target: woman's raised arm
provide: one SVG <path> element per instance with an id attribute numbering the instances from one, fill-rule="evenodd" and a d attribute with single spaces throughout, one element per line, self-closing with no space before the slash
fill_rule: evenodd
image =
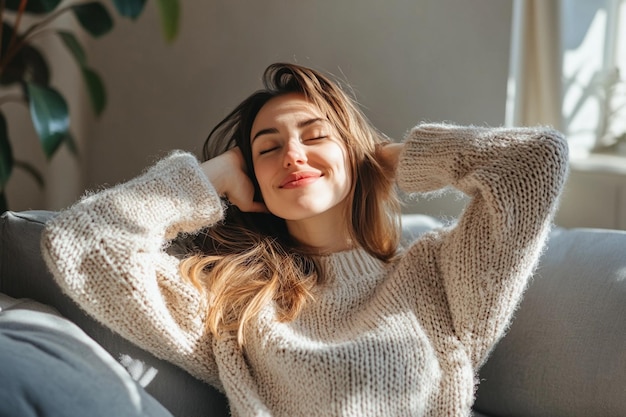
<path id="1" fill-rule="evenodd" d="M 409 192 L 428 192 L 451 186 L 462 191 L 471 199 L 455 226 L 441 233 L 440 238 L 433 240 L 437 269 L 441 277 L 455 332 L 478 367 L 497 339 L 502 335 L 518 303 L 535 266 L 550 229 L 562 186 L 566 177 L 568 156 L 566 142 L 559 132 L 543 128 L 500 128 L 466 127 L 438 124 L 416 126 L 409 134 L 398 165 L 397 178 L 400 187 Z"/>
<path id="2" fill-rule="evenodd" d="M 219 386 L 215 365 L 212 357 L 211 338 L 204 325 L 206 302 L 194 286 L 181 277 L 178 268 L 179 260 L 165 252 L 169 242 L 180 234 L 191 234 L 222 219 L 222 202 L 193 155 L 176 152 L 166 157 L 137 178 L 83 198 L 73 206 L 63 211 L 47 225 L 43 233 L 41 245 L 44 258 L 55 279 L 64 291 L 88 313 L 96 319 L 128 339 L 159 357 L 173 362 L 200 378 Z"/>

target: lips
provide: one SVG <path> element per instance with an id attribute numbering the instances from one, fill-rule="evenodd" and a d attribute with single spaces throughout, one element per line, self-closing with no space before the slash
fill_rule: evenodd
<path id="1" fill-rule="evenodd" d="M 322 174 L 318 172 L 296 172 L 286 176 L 283 180 L 279 185 L 279 188 L 295 188 L 307 185 L 314 182 L 322 176 Z"/>

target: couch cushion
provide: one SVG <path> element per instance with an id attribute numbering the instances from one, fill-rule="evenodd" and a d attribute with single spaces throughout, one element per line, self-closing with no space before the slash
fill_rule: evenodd
<path id="1" fill-rule="evenodd" d="M 0 392 L 0 415 L 7 417 L 42 417 L 63 416 L 68 417 L 101 416 L 138 417 L 142 416 L 161 417 L 173 417 L 170 413 L 131 378 L 124 368 L 74 324 L 44 306 L 31 301 L 23 303 L 13 300 L 9 307 L 0 309 L 0 378 L 2 388 Z M 6 306 L 9 300 L 6 295 L 0 294 L 0 305 Z"/>
<path id="2" fill-rule="evenodd" d="M 31 299 L 53 307 L 83 330 L 106 350 L 126 368 L 132 376 L 142 384 L 148 392 L 176 416 L 198 416 L 202 415 L 223 416 L 229 415 L 227 401 L 223 395 L 208 385 L 196 379 L 180 368 L 170 363 L 157 358 L 104 327 L 88 316 L 72 301 L 61 292 L 48 271 L 41 256 L 39 246 L 40 236 L 44 223 L 56 213 L 48 211 L 27 211 L 25 212 L 5 212 L 0 218 L 0 292 L 19 299 L 24 298 Z"/>
<path id="3" fill-rule="evenodd" d="M 501 340 L 480 372 L 481 383 L 477 394 L 476 409 L 489 415 L 501 415 L 527 417 L 549 416 L 553 417 L 626 416 L 626 232 L 605 230 L 577 229 L 568 230 L 556 229 L 552 234 L 535 275 L 516 314 L 507 335 Z"/>

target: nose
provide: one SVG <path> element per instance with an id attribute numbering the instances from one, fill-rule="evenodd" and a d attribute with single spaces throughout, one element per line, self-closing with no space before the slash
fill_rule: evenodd
<path id="1" fill-rule="evenodd" d="M 294 165 L 299 165 L 303 164 L 307 162 L 306 152 L 303 144 L 299 141 L 301 140 L 293 139 L 288 141 L 285 147 L 284 162 L 284 167 L 290 167 Z"/>

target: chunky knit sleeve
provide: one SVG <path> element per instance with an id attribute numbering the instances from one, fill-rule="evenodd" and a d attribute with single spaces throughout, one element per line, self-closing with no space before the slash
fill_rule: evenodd
<path id="1" fill-rule="evenodd" d="M 440 238 L 433 240 L 436 266 L 441 278 L 456 335 L 466 348 L 476 366 L 480 365 L 493 345 L 502 335 L 519 301 L 536 264 L 549 231 L 559 195 L 567 173 L 567 145 L 560 133 L 550 129 L 534 128 L 497 128 L 465 127 L 441 124 L 418 125 L 407 135 L 405 147 L 400 157 L 397 176 L 399 186 L 407 192 L 428 192 L 451 186 L 467 194 L 470 201 L 455 226 L 441 233 Z"/>
<path id="2" fill-rule="evenodd" d="M 159 162 L 140 176 L 130 181 L 85 197 L 72 207 L 62 212 L 45 227 L 41 243 L 44 259 L 60 287 L 88 313 L 96 319 L 136 344 L 158 356 L 181 366 L 200 379 L 218 385 L 216 368 L 212 354 L 210 337 L 203 324 L 206 302 L 196 289 L 179 275 L 178 259 L 167 254 L 165 249 L 171 239 L 182 233 L 192 233 L 222 218 L 222 207 L 219 197 L 203 174 L 195 157 L 184 152 L 175 152 Z"/>

